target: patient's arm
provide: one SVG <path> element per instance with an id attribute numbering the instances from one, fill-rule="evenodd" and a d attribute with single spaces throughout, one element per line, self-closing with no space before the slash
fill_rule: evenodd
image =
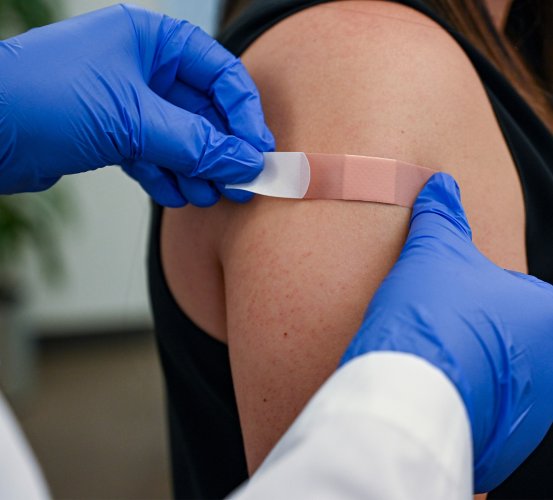
<path id="1" fill-rule="evenodd" d="M 242 57 L 260 89 L 269 125 L 275 133 L 279 150 L 354 154 L 395 158 L 452 173 L 461 184 L 463 199 L 479 249 L 501 266 L 525 272 L 524 221 L 522 194 L 515 168 L 480 80 L 464 52 L 443 29 L 420 13 L 405 6 L 388 2 L 346 1 L 312 7 L 282 21 L 256 41 Z M 246 206 L 223 202 L 208 210 L 192 207 L 165 211 L 162 229 L 162 249 L 165 272 L 176 299 L 194 321 L 219 339 L 228 338 L 234 381 L 249 467 L 253 472 L 314 391 L 335 368 L 340 355 L 355 332 L 373 292 L 392 265 L 401 248 L 406 232 L 410 211 L 402 207 L 359 202 L 278 200 L 258 196 Z"/>
<path id="2" fill-rule="evenodd" d="M 358 154 L 394 158 L 448 171 L 458 179 L 478 247 L 501 266 L 525 271 L 524 218 L 521 191 L 515 168 L 479 79 L 465 53 L 445 31 L 420 13 L 399 4 L 360 1 L 328 4 L 309 9 L 283 21 L 260 38 L 242 57 L 260 90 L 269 125 L 276 135 L 278 150 Z M 220 247 L 225 283 L 228 343 L 249 468 L 253 472 L 314 391 L 335 368 L 340 355 L 357 328 L 370 297 L 397 257 L 406 233 L 410 210 L 401 207 L 367 203 L 328 201 L 286 201 L 259 197 L 244 207 L 234 207 Z"/>

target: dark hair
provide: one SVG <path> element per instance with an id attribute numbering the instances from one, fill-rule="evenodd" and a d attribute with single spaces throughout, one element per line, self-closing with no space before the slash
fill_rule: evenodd
<path id="1" fill-rule="evenodd" d="M 553 134 L 553 0 L 514 0 L 507 20 L 505 33 L 499 32 L 495 27 L 484 0 L 424 0 L 426 5 L 462 35 L 495 65 L 508 79 L 520 94 L 529 104 Z M 220 20 L 221 29 L 225 27 L 253 0 L 224 0 Z"/>

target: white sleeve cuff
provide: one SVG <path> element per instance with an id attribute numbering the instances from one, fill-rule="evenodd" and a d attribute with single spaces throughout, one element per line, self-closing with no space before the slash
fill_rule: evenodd
<path id="1" fill-rule="evenodd" d="M 421 358 L 409 354 L 392 352 L 375 352 L 356 358 L 341 368 L 322 386 L 246 486 L 236 492 L 237 498 L 351 498 L 426 499 L 430 498 L 469 499 L 472 495 L 472 455 L 470 426 L 464 404 L 454 385 L 441 371 Z"/>
<path id="2" fill-rule="evenodd" d="M 1 394 L 0 396 L 0 498 L 18 500 L 47 500 L 51 498 L 45 481 L 39 466 L 11 410 Z"/>

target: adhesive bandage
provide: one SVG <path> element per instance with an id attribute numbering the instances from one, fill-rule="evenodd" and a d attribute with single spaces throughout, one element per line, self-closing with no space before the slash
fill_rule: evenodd
<path id="1" fill-rule="evenodd" d="M 299 199 L 323 199 L 368 201 L 412 207 L 418 194 L 428 179 L 436 172 L 432 169 L 393 159 L 342 154 L 331 154 L 292 152 L 272 152 L 264 153 L 265 163 L 264 169 L 258 177 L 249 183 L 226 185 L 228 189 L 241 189 L 268 196 Z"/>

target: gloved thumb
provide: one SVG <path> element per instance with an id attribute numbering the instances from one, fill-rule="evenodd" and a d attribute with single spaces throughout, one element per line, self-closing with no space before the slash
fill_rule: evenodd
<path id="1" fill-rule="evenodd" d="M 233 135 L 226 135 L 218 131 L 207 119 L 178 107 L 151 92 L 147 97 L 143 112 L 142 127 L 143 147 L 142 158 L 149 162 L 172 171 L 175 175 L 201 179 L 228 184 L 233 184 L 252 181 L 263 169 L 263 155 L 247 142 Z"/>
<path id="2" fill-rule="evenodd" d="M 416 199 L 410 221 L 410 228 L 408 240 L 421 236 L 434 236 L 444 239 L 453 234 L 470 241 L 472 240 L 472 232 L 468 222 L 461 202 L 459 185 L 451 175 L 440 172 L 433 175 L 427 182 Z"/>

